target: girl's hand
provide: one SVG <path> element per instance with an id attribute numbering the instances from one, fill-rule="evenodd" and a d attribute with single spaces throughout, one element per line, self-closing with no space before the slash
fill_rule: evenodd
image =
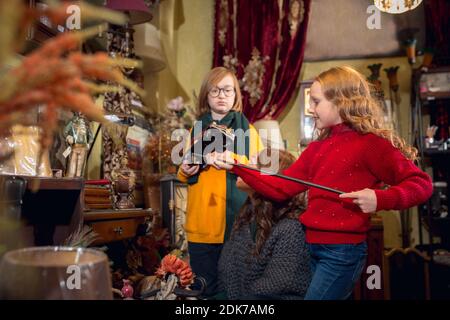
<path id="1" fill-rule="evenodd" d="M 185 163 L 183 163 L 180 168 L 181 168 L 182 172 L 188 177 L 195 175 L 199 170 L 200 165 L 192 165 Z"/>
<path id="2" fill-rule="evenodd" d="M 366 188 L 362 190 L 343 194 L 339 195 L 340 198 L 354 198 L 353 202 L 359 206 L 361 210 L 365 213 L 371 213 L 376 212 L 377 204 L 377 200 L 376 195 L 374 190 Z"/>

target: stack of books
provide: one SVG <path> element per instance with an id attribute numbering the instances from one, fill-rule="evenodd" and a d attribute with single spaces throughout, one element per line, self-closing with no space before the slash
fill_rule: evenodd
<path id="1" fill-rule="evenodd" d="M 108 180 L 85 180 L 84 196 L 85 210 L 113 209 L 112 197 L 112 193 L 111 182 Z"/>

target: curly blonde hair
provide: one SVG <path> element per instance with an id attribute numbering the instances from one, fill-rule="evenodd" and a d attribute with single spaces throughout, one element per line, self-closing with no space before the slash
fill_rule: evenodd
<path id="1" fill-rule="evenodd" d="M 337 106 L 339 114 L 343 122 L 361 134 L 372 133 L 390 141 L 394 147 L 400 150 L 409 160 L 417 160 L 417 149 L 407 143 L 392 130 L 384 127 L 383 116 L 381 106 L 371 95 L 371 86 L 366 80 L 364 76 L 350 67 L 345 66 L 343 67 L 334 67 L 318 75 L 315 79 L 320 85 L 326 99 Z M 325 128 L 319 131 L 318 140 L 322 140 L 329 136 L 330 128 Z"/>

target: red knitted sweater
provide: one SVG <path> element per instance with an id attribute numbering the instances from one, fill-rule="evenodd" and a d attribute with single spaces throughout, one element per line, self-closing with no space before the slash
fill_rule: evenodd
<path id="1" fill-rule="evenodd" d="M 387 140 L 373 134 L 360 134 L 342 123 L 331 128 L 331 135 L 324 140 L 312 142 L 304 151 L 296 162 L 290 167 L 282 172 L 282 174 L 319 184 L 346 192 L 358 191 L 367 188 L 375 189 L 377 200 L 377 210 L 404 209 L 423 203 L 432 195 L 432 185 L 430 177 L 418 168 Z M 353 203 L 353 199 L 340 199 L 337 194 L 315 188 L 310 188 L 300 184 L 268 175 L 264 175 L 248 169 L 234 166 L 232 170 L 257 192 L 275 201 L 284 201 L 299 193 L 309 189 L 307 210 L 300 216 L 300 220 L 306 228 L 306 242 L 311 243 L 331 244 L 360 243 L 366 239 L 366 234 L 369 228 L 369 214 L 363 213 L 357 205 Z M 390 186 L 386 189 L 379 189 L 382 182 Z"/>

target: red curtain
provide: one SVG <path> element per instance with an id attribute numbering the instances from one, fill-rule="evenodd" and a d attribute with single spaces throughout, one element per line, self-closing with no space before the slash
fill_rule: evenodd
<path id="1" fill-rule="evenodd" d="M 215 7 L 215 18 L 214 51 L 213 66 L 223 66 L 233 69 L 240 80 L 243 97 L 244 113 L 251 122 L 265 118 L 276 119 L 284 109 L 298 87 L 299 74 L 303 60 L 310 5 L 311 0 L 216 0 Z"/>
<path id="2" fill-rule="evenodd" d="M 424 1 L 427 33 L 426 32 L 427 47 L 434 49 L 434 63 L 438 65 L 446 65 L 450 64 L 450 1 L 446 0 L 428 0 Z"/>

